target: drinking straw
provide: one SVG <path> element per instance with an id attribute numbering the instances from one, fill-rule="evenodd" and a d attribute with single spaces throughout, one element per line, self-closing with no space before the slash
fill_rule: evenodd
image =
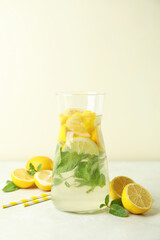
<path id="1" fill-rule="evenodd" d="M 24 203 L 24 207 L 26 207 L 39 203 L 50 200 L 51 198 L 51 196 L 47 196 L 49 197 L 45 197 L 35 200 L 34 200 Z"/>
<path id="2" fill-rule="evenodd" d="M 31 196 L 31 197 L 26 199 L 22 199 L 18 201 L 12 202 L 2 205 L 2 208 L 6 208 L 18 205 L 23 203 L 30 202 L 30 201 L 42 198 L 49 196 L 50 196 L 51 192 L 47 193 L 43 193 L 37 196 Z"/>

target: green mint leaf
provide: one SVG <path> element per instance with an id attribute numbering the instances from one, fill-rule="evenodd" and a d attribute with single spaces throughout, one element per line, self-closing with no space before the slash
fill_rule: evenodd
<path id="1" fill-rule="evenodd" d="M 79 184 L 75 187 L 81 187 L 87 185 L 88 185 L 88 181 L 87 181 L 83 179 L 75 179 L 75 182 Z"/>
<path id="2" fill-rule="evenodd" d="M 63 179 L 57 178 L 53 178 L 53 183 L 52 181 L 53 186 L 56 186 L 62 183 L 63 181 Z"/>
<path id="3" fill-rule="evenodd" d="M 27 173 L 31 175 L 32 176 L 37 172 L 34 170 L 27 170 Z"/>
<path id="4" fill-rule="evenodd" d="M 88 193 L 89 193 L 93 191 L 94 189 L 94 187 L 90 188 L 90 189 L 85 192 Z"/>
<path id="5" fill-rule="evenodd" d="M 88 154 L 79 154 L 75 152 L 61 152 L 61 160 L 59 165 L 57 167 L 56 165 L 55 173 L 60 173 L 67 172 L 72 170 L 77 166 L 78 162 L 82 160 L 83 159 L 87 158 Z"/>
<path id="6" fill-rule="evenodd" d="M 29 165 L 29 170 L 27 170 L 27 173 L 33 176 L 36 172 L 36 170 L 33 164 L 31 162 Z"/>
<path id="7" fill-rule="evenodd" d="M 87 157 L 87 161 L 80 161 L 75 169 L 74 177 L 76 178 L 75 181 L 81 183 L 77 186 L 80 187 L 85 185 L 87 186 L 91 186 L 91 188 L 85 193 L 88 193 L 94 190 L 95 187 L 98 186 L 103 187 L 106 183 L 105 177 L 104 175 L 100 173 L 99 162 L 99 157 L 95 155 L 88 155 Z"/>
<path id="8" fill-rule="evenodd" d="M 105 186 L 106 182 L 106 180 L 104 174 L 100 174 L 99 181 L 98 185 L 101 187 Z"/>
<path id="9" fill-rule="evenodd" d="M 121 199 L 121 198 L 113 200 L 112 199 L 110 206 L 114 205 L 112 204 L 117 204 L 123 207 L 123 205 Z"/>
<path id="10" fill-rule="evenodd" d="M 100 168 L 103 167 L 104 158 L 101 157 L 101 159 L 96 155 L 85 154 L 83 153 L 79 154 L 76 152 L 62 152 L 62 147 L 61 145 L 57 145 L 54 162 L 55 162 L 54 167 L 53 173 L 59 178 L 62 178 L 61 174 L 74 170 L 73 176 L 75 185 L 76 187 L 89 186 L 91 187 L 85 192 L 88 193 L 94 190 L 97 186 L 101 187 L 105 186 L 106 182 L 105 175 L 100 172 Z"/>
<path id="11" fill-rule="evenodd" d="M 105 198 L 105 202 L 106 206 L 108 206 L 109 200 L 109 193 Z"/>
<path id="12" fill-rule="evenodd" d="M 11 180 L 7 180 L 6 183 L 7 184 L 12 183 L 12 181 Z"/>
<path id="13" fill-rule="evenodd" d="M 2 190 L 5 192 L 11 192 L 19 189 L 19 187 L 15 185 L 12 181 L 8 180 L 7 179 L 7 184 Z"/>
<path id="14" fill-rule="evenodd" d="M 88 166 L 89 168 L 88 162 L 80 162 L 77 167 L 74 174 L 74 177 L 79 178 L 81 178 L 87 181 L 88 181 L 90 176 L 89 175 Z"/>
<path id="15" fill-rule="evenodd" d="M 99 208 L 102 208 L 107 206 L 104 204 L 100 204 Z"/>
<path id="16" fill-rule="evenodd" d="M 36 171 L 36 170 L 33 164 L 31 162 L 29 165 L 29 168 L 30 166 L 29 170 L 33 170 Z"/>
<path id="17" fill-rule="evenodd" d="M 39 171 L 42 166 L 42 164 L 39 164 L 37 168 L 37 171 Z"/>
<path id="18" fill-rule="evenodd" d="M 106 152 L 100 151 L 99 152 L 99 157 L 102 157 L 105 153 Z"/>
<path id="19" fill-rule="evenodd" d="M 112 204 L 110 207 L 109 213 L 116 216 L 122 217 L 126 217 L 128 215 L 126 210 L 121 206 L 117 204 Z"/>
<path id="20" fill-rule="evenodd" d="M 66 181 L 65 180 L 65 185 L 69 188 L 71 185 Z"/>

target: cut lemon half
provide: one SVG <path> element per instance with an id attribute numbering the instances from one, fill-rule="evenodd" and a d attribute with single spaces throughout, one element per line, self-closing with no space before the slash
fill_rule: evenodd
<path id="1" fill-rule="evenodd" d="M 123 176 L 120 176 L 116 177 L 111 181 L 110 186 L 110 195 L 112 199 L 113 200 L 119 198 L 123 197 L 122 196 L 122 193 L 125 186 L 130 183 L 134 183 L 135 182 L 131 179 L 127 177 Z"/>
<path id="2" fill-rule="evenodd" d="M 143 187 L 140 185 L 135 183 L 131 183 L 131 184 L 126 185 L 123 191 L 122 196 L 122 201 L 123 205 L 126 209 L 132 213 L 137 214 L 141 214 L 148 211 L 152 206 L 152 197 L 150 193 Z"/>
<path id="3" fill-rule="evenodd" d="M 26 169 L 22 168 L 17 168 L 19 169 L 16 169 L 11 172 L 11 176 L 13 183 L 17 186 L 21 188 L 28 188 L 34 185 L 34 180 L 33 176 L 32 176 L 28 174 Z"/>
<path id="4" fill-rule="evenodd" d="M 65 152 L 67 151 L 72 152 L 77 152 L 78 154 L 85 153 L 90 154 L 99 155 L 99 150 L 96 144 L 91 140 L 87 138 L 77 137 L 75 138 L 74 138 L 66 142 L 62 148 L 62 151 Z"/>
<path id="5" fill-rule="evenodd" d="M 35 185 L 39 188 L 45 191 L 50 191 L 51 189 L 52 173 L 52 171 L 50 170 L 41 170 L 43 171 L 36 172 L 34 176 Z"/>

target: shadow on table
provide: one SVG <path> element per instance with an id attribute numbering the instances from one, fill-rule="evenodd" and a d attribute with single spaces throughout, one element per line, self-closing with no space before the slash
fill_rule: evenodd
<path id="1" fill-rule="evenodd" d="M 156 201 L 153 201 L 153 207 L 147 212 L 143 214 L 140 214 L 139 216 L 147 218 L 146 217 L 154 216 L 160 214 L 160 199 L 156 199 Z M 107 213 L 110 211 L 106 208 L 103 209 L 102 209 L 92 212 L 81 212 L 77 213 L 73 212 L 68 212 L 68 213 L 83 215 L 94 215 L 103 213 Z M 132 215 L 133 214 L 129 213 L 128 216 Z"/>
<path id="2" fill-rule="evenodd" d="M 146 214 L 143 215 L 146 217 L 154 216 L 160 214 L 160 207 L 158 208 L 154 208 L 150 209 L 147 213 L 146 211 Z"/>
<path id="3" fill-rule="evenodd" d="M 154 216 L 160 214 L 160 198 L 159 198 L 157 199 L 155 200 L 157 201 L 153 200 L 153 204 L 151 209 L 147 212 L 144 214 L 142 215 L 146 217 Z"/>
<path id="4" fill-rule="evenodd" d="M 76 214 L 81 215 L 94 215 L 104 213 L 108 213 L 108 209 L 102 209 L 92 212 L 66 212 L 69 213 L 73 214 L 78 215 Z"/>

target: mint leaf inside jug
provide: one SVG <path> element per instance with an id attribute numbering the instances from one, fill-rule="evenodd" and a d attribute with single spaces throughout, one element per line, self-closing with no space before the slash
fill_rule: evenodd
<path id="1" fill-rule="evenodd" d="M 88 186 L 89 187 L 86 191 L 86 193 L 90 193 L 91 192 L 98 186 L 102 188 L 106 184 L 106 180 L 104 175 L 101 171 L 101 166 L 102 168 L 104 159 L 99 159 L 99 156 L 95 155 L 81 153 L 79 154 L 76 152 L 62 152 L 61 148 L 57 147 L 55 159 L 54 175 L 53 180 L 53 185 L 65 184 L 66 187 L 70 188 L 71 186 L 78 187 Z M 70 176 L 64 177 L 64 174 L 70 172 L 71 172 Z M 73 179 L 72 184 L 68 180 L 72 178 Z"/>

